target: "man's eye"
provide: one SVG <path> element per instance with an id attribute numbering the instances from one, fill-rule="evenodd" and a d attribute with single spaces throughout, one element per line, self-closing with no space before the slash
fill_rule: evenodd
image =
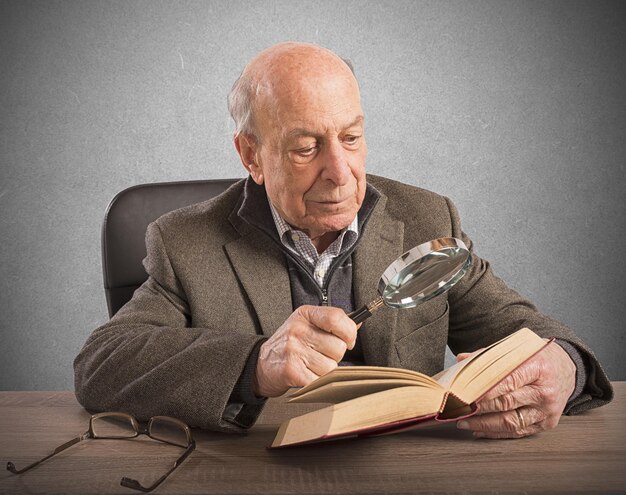
<path id="1" fill-rule="evenodd" d="M 353 145 L 357 144 L 361 136 L 356 136 L 351 135 L 344 137 L 343 142 L 349 145 Z"/>
<path id="2" fill-rule="evenodd" d="M 318 149 L 315 147 L 311 147 L 309 148 L 305 148 L 297 150 L 296 151 L 297 154 L 304 157 L 312 156 L 315 152 Z"/>

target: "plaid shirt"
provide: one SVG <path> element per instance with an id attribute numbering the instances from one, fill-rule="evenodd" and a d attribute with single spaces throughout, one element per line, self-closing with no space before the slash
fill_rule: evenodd
<path id="1" fill-rule="evenodd" d="M 342 253 L 351 248 L 358 239 L 358 214 L 353 220 L 350 225 L 343 229 L 338 237 L 323 253 L 319 254 L 308 235 L 301 231 L 292 228 L 280 215 L 270 201 L 269 203 L 273 219 L 280 238 L 283 245 L 306 264 L 310 269 L 318 285 L 323 288 L 327 278 L 328 270 L 334 259 Z"/>

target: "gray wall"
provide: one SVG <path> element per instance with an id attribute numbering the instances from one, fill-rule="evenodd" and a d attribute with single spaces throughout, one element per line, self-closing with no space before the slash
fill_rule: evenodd
<path id="1" fill-rule="evenodd" d="M 72 389 L 72 360 L 91 331 L 107 319 L 101 276 L 100 227 L 106 204 L 121 189 L 143 182 L 244 176 L 231 142 L 232 128 L 224 101 L 229 88 L 247 60 L 272 43 L 292 39 L 317 42 L 353 60 L 360 80 L 367 119 L 370 171 L 440 192 L 454 199 L 480 255 L 492 260 L 496 272 L 548 313 L 570 324 L 596 351 L 612 379 L 626 380 L 623 324 L 626 320 L 623 247 L 626 138 L 625 2 L 440 2 L 362 2 L 312 1 L 144 2 L 0 2 L 0 333 L 0 389 Z"/>

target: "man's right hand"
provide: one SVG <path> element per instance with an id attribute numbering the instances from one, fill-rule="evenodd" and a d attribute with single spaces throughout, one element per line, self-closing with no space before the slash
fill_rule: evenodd
<path id="1" fill-rule="evenodd" d="M 281 395 L 291 387 L 304 386 L 334 369 L 345 354 L 346 350 L 354 347 L 357 334 L 357 326 L 342 309 L 324 306 L 305 306 L 298 307 L 276 332 L 261 346 L 257 364 L 254 390 L 257 396 L 274 397 Z"/>

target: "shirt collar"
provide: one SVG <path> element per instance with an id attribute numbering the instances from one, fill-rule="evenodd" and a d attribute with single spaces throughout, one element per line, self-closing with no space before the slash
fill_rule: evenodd
<path id="1" fill-rule="evenodd" d="M 282 217 L 268 198 L 268 200 L 272 216 L 281 241 L 285 244 L 286 237 L 288 238 L 290 233 L 295 232 L 299 234 L 307 235 L 299 229 L 295 229 L 288 224 Z M 354 239 L 358 238 L 359 231 L 358 218 L 358 213 L 349 225 L 341 230 L 340 236 L 343 240 L 345 233 L 349 231 L 354 233 Z"/>

